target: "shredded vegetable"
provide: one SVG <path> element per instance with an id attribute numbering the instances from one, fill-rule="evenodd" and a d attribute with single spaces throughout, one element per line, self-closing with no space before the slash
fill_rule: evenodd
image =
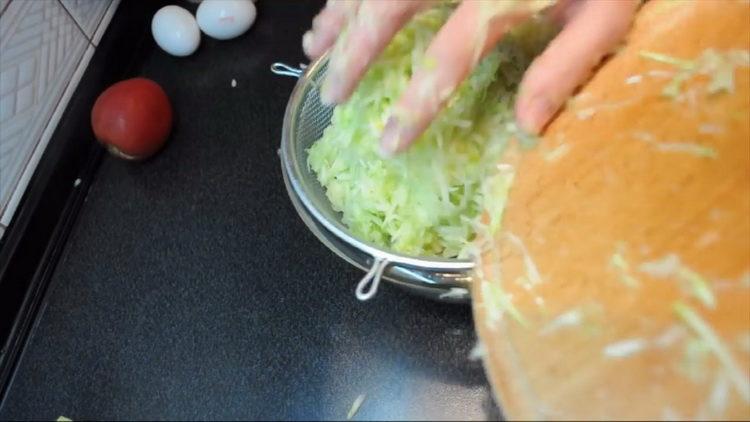
<path id="1" fill-rule="evenodd" d="M 545 153 L 543 157 L 546 161 L 551 162 L 555 162 L 563 157 L 570 151 L 571 147 L 567 144 L 560 144 L 551 150 Z"/>
<path id="2" fill-rule="evenodd" d="M 711 415 L 722 415 L 726 409 L 729 399 L 729 382 L 723 374 L 719 374 L 716 379 L 711 391 L 708 402 L 708 409 Z M 700 419 L 706 419 L 705 417 Z"/>
<path id="3" fill-rule="evenodd" d="M 743 370 L 735 360 L 731 352 L 717 334 L 703 318 L 689 306 L 681 302 L 677 302 L 674 306 L 674 311 L 683 321 L 697 336 L 701 343 L 700 344 L 713 354 L 722 366 L 727 376 L 745 403 L 750 403 L 750 380 L 747 373 Z"/>
<path id="4" fill-rule="evenodd" d="M 476 63 L 479 59 L 486 43 L 487 38 L 492 20 L 496 18 L 512 12 L 519 12 L 523 11 L 531 13 L 537 12 L 554 4 L 554 0 L 507 0 L 501 1 L 485 0 L 478 2 L 478 14 L 476 30 L 475 50 L 473 54 L 473 62 Z"/>
<path id="5" fill-rule="evenodd" d="M 684 342 L 682 358 L 678 368 L 685 375 L 692 381 L 699 384 L 707 381 L 709 376 L 708 371 L 708 359 L 710 356 L 710 351 L 702 340 L 694 337 L 690 337 Z"/>
<path id="6" fill-rule="evenodd" d="M 633 138 L 648 144 L 660 152 L 671 153 L 683 153 L 695 156 L 714 159 L 718 157 L 718 153 L 714 148 L 702 145 L 695 142 L 689 142 L 679 141 L 675 142 L 667 141 L 666 142 L 658 141 L 652 133 L 637 131 L 632 133 Z"/>
<path id="7" fill-rule="evenodd" d="M 561 329 L 562 328 L 576 326 L 580 325 L 583 320 L 583 310 L 576 308 L 563 313 L 559 315 L 546 325 L 539 333 L 542 336 L 548 335 Z"/>
<path id="8" fill-rule="evenodd" d="M 483 358 L 486 354 L 486 349 L 484 345 L 481 341 L 478 341 L 472 348 L 469 353 L 468 358 L 469 361 L 477 361 Z"/>
<path id="9" fill-rule="evenodd" d="M 679 98 L 683 84 L 694 76 L 700 74 L 708 76 L 710 80 L 706 90 L 709 95 L 724 92 L 730 93 L 734 92 L 734 72 L 736 67 L 750 67 L 750 51 L 736 49 L 720 52 L 714 49 L 706 49 L 700 56 L 693 60 L 684 59 L 656 52 L 646 51 L 640 52 L 641 57 L 658 62 L 670 65 L 676 68 L 677 72 L 669 83 L 663 88 L 662 95 L 674 99 Z"/>
<path id="10" fill-rule="evenodd" d="M 487 281 L 481 281 L 482 295 L 487 313 L 487 322 L 490 328 L 494 329 L 496 325 L 501 319 L 504 313 L 508 313 L 514 320 L 524 326 L 528 325 L 527 321 L 512 303 L 512 297 L 504 291 L 500 285 Z"/>
<path id="11" fill-rule="evenodd" d="M 737 339 L 737 343 L 739 347 L 743 352 L 750 353 L 750 332 L 746 332 L 739 335 L 738 335 Z"/>
<path id="12" fill-rule="evenodd" d="M 463 299 L 469 297 L 469 292 L 467 289 L 458 287 L 451 287 L 448 291 L 440 294 L 439 297 L 441 299 L 448 298 Z"/>
<path id="13" fill-rule="evenodd" d="M 497 165 L 506 146 L 518 133 L 513 124 L 513 100 L 523 72 L 553 34 L 552 28 L 534 20 L 512 31 L 480 64 L 449 100 L 434 122 L 408 151 L 394 158 L 382 159 L 378 153 L 379 138 L 394 104 L 403 92 L 412 74 L 421 67 L 432 68 L 436 65 L 424 53 L 433 36 L 449 16 L 451 8 L 443 5 L 419 14 L 398 33 L 380 57 L 370 68 L 348 102 L 335 108 L 330 125 L 309 150 L 308 165 L 315 173 L 334 209 L 341 213 L 342 221 L 356 236 L 385 248 L 408 255 L 471 258 L 478 230 L 484 225 L 482 214 L 487 212 L 491 220 L 487 229 L 493 234 L 498 228 L 513 175 L 512 169 L 498 169 Z"/>
<path id="14" fill-rule="evenodd" d="M 636 84 L 640 83 L 643 79 L 643 75 L 638 74 L 627 77 L 624 82 L 629 85 Z"/>
<path id="15" fill-rule="evenodd" d="M 615 252 L 610 256 L 610 267 L 614 269 L 617 273 L 619 281 L 629 288 L 637 288 L 640 284 L 638 280 L 634 277 L 631 274 L 630 266 L 624 256 L 624 251 L 625 247 L 624 244 L 618 244 Z"/>
<path id="16" fill-rule="evenodd" d="M 603 350 L 604 355 L 609 358 L 625 358 L 640 352 L 646 349 L 648 345 L 647 340 L 636 338 L 634 339 L 629 339 L 620 341 L 607 345 Z"/>
<path id="17" fill-rule="evenodd" d="M 534 261 L 524 243 L 518 236 L 508 231 L 505 236 L 513 243 L 522 255 L 526 275 L 526 279 L 530 282 L 532 286 L 542 283 L 542 279 L 537 266 Z"/>
<path id="18" fill-rule="evenodd" d="M 359 410 L 361 406 L 365 399 L 365 395 L 364 394 L 360 394 L 354 401 L 347 415 L 347 420 L 351 420 L 356 414 Z"/>
<path id="19" fill-rule="evenodd" d="M 682 326 L 678 326 L 676 325 L 669 328 L 664 332 L 653 340 L 654 346 L 664 349 L 669 347 L 673 345 L 685 335 L 685 328 Z"/>
<path id="20" fill-rule="evenodd" d="M 681 283 L 681 287 L 689 294 L 695 297 L 699 300 L 707 307 L 713 309 L 716 307 L 716 300 L 712 290 L 705 278 L 695 271 L 682 263 L 679 257 L 675 254 L 667 254 L 662 258 L 652 261 L 642 263 L 637 269 L 643 273 L 655 278 L 677 278 Z"/>

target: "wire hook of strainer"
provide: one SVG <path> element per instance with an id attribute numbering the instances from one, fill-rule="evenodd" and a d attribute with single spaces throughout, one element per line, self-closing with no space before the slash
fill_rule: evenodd
<path id="1" fill-rule="evenodd" d="M 277 62 L 272 64 L 270 68 L 273 73 L 282 76 L 289 76 L 297 78 L 301 77 L 303 75 L 304 71 L 307 66 L 301 63 L 299 69 L 280 62 Z"/>
<path id="2" fill-rule="evenodd" d="M 388 260 L 381 258 L 375 258 L 371 268 L 357 284 L 357 289 L 353 292 L 357 298 L 363 302 L 372 299 L 377 293 L 380 286 L 380 281 L 383 277 L 383 273 L 388 265 Z M 299 69 L 283 63 L 278 62 L 271 65 L 271 72 L 281 76 L 290 76 L 295 78 L 299 78 L 304 74 L 306 66 L 301 63 Z"/>
<path id="3" fill-rule="evenodd" d="M 361 301 L 366 301 L 375 296 L 378 290 L 383 274 L 389 263 L 388 259 L 380 258 L 375 258 L 372 267 L 358 283 L 355 292 L 356 298 Z M 301 63 L 299 69 L 283 63 L 278 62 L 271 65 L 271 71 L 275 74 L 282 76 L 289 76 L 299 78 L 304 74 L 304 71 L 307 66 Z"/>
<path id="4" fill-rule="evenodd" d="M 358 283 L 355 292 L 357 299 L 361 301 L 366 301 L 375 296 L 379 287 L 384 271 L 389 264 L 388 260 L 381 258 L 375 258 L 374 262 L 370 270 L 366 274 Z"/>
<path id="5" fill-rule="evenodd" d="M 395 267 L 398 271 L 418 271 L 418 275 L 406 282 L 420 287 L 433 286 L 446 282 L 447 286 L 441 294 L 440 299 L 450 297 L 467 296 L 468 291 L 465 286 L 456 286 L 457 277 L 471 277 L 467 275 L 473 268 L 474 263 L 469 261 L 457 261 L 445 259 L 435 259 L 405 256 L 382 250 L 376 246 L 360 240 L 350 234 L 334 219 L 327 219 L 324 211 L 313 205 L 315 197 L 311 197 L 309 192 L 304 189 L 304 174 L 297 174 L 293 159 L 295 153 L 292 146 L 295 138 L 289 132 L 295 121 L 300 116 L 298 108 L 303 107 L 302 113 L 310 113 L 309 108 L 306 112 L 303 105 L 310 99 L 303 96 L 319 91 L 318 82 L 315 75 L 321 74 L 321 63 L 326 63 L 324 56 L 311 64 L 309 68 L 302 63 L 298 68 L 279 62 L 271 64 L 270 69 L 274 74 L 293 77 L 311 85 L 313 90 L 305 90 L 304 85 L 297 85 L 287 105 L 282 132 L 282 146 L 280 150 L 284 171 L 289 179 L 288 189 L 293 193 L 313 219 L 332 235 L 337 237 L 357 251 L 370 256 L 368 260 L 355 265 L 365 269 L 369 267 L 364 277 L 358 282 L 355 292 L 357 299 L 365 301 L 375 296 L 383 278 L 388 278 L 385 271 Z M 314 126 L 320 121 L 312 121 Z M 434 271 L 434 278 L 430 274 Z"/>
<path id="6" fill-rule="evenodd" d="M 357 298 L 363 302 L 372 299 L 377 293 L 380 286 L 380 281 L 383 277 L 383 273 L 388 266 L 388 260 L 383 258 L 375 258 L 371 268 L 357 284 L 357 289 L 353 292 Z M 297 68 L 278 62 L 271 65 L 271 72 L 281 76 L 290 76 L 296 78 L 300 78 L 305 72 L 306 65 L 302 64 Z"/>

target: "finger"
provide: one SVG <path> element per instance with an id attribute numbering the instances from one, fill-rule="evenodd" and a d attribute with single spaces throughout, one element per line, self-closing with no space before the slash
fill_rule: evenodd
<path id="1" fill-rule="evenodd" d="M 588 0 L 557 0 L 555 4 L 547 10 L 545 11 L 544 15 L 552 22 L 559 25 L 562 25 L 568 22 L 580 11 L 581 7 Z"/>
<path id="2" fill-rule="evenodd" d="M 387 122 L 380 145 L 381 154 L 387 157 L 405 150 L 428 126 L 458 86 L 468 75 L 479 59 L 513 27 L 528 17 L 532 11 L 522 8 L 508 11 L 498 9 L 491 16 L 487 14 L 487 8 L 510 3 L 491 1 L 470 1 L 462 2 L 435 37 L 426 53 L 426 61 L 434 64 L 415 71 L 406 90 L 398 102 L 392 115 Z"/>
<path id="3" fill-rule="evenodd" d="M 417 0 L 372 0 L 362 2 L 356 18 L 348 29 L 346 34 L 341 36 L 331 54 L 326 81 L 322 87 L 321 98 L 324 103 L 331 104 L 345 101 L 349 96 L 372 62 L 386 47 L 395 34 L 419 11 L 431 5 L 431 1 Z"/>
<path id="4" fill-rule="evenodd" d="M 337 37 L 344 27 L 347 21 L 353 18 L 360 4 L 360 0 L 329 0 L 324 8 L 313 20 L 312 29 L 305 33 L 302 40 L 303 50 L 306 55 L 311 59 L 316 59 L 319 57 L 335 43 Z"/>
<path id="5" fill-rule="evenodd" d="M 639 2 L 635 0 L 598 0 L 586 2 L 560 33 L 540 56 L 536 58 L 526 73 L 520 87 L 519 97 L 516 103 L 516 118 L 521 128 L 530 133 L 539 133 L 574 91 L 579 86 L 587 80 L 593 70 L 607 54 L 611 52 L 625 36 L 628 31 Z"/>

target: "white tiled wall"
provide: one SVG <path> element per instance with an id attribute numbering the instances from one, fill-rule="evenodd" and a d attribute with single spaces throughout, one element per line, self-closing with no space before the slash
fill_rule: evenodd
<path id="1" fill-rule="evenodd" d="M 89 39 L 92 38 L 98 25 L 101 21 L 109 5 L 110 1 L 90 0 L 61 0 L 62 4 L 69 12 Z"/>
<path id="2" fill-rule="evenodd" d="M 120 0 L 0 0 L 0 237 L 10 221 L 44 150 L 98 43 Z"/>

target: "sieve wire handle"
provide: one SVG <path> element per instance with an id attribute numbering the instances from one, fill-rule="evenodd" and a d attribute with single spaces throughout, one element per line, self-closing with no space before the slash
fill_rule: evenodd
<path id="1" fill-rule="evenodd" d="M 277 62 L 272 64 L 270 68 L 272 73 L 282 76 L 289 76 L 297 78 L 300 78 L 303 74 L 306 67 L 304 64 L 300 64 L 300 67 L 298 68 L 293 67 L 280 62 Z"/>
<path id="2" fill-rule="evenodd" d="M 359 282 L 356 288 L 355 294 L 358 300 L 362 301 L 366 301 L 374 297 L 377 292 L 383 273 L 389 262 L 389 261 L 383 258 L 375 258 L 374 262 L 371 268 L 363 278 Z"/>

